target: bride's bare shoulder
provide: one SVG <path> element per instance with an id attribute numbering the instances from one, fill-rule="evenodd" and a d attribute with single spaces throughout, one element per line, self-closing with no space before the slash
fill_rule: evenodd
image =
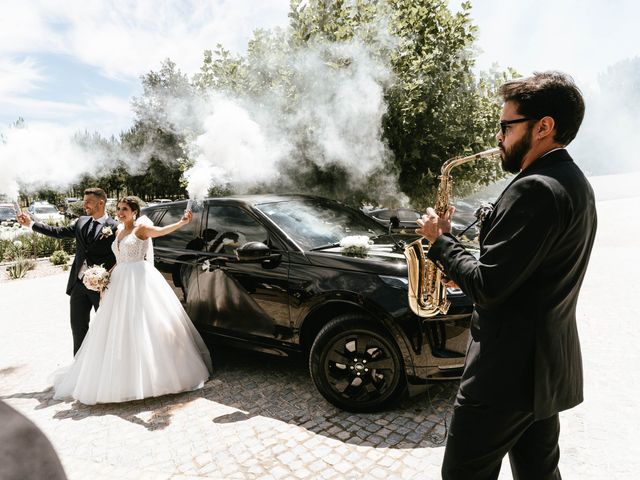
<path id="1" fill-rule="evenodd" d="M 149 237 L 148 230 L 147 226 L 143 225 L 139 225 L 134 228 L 132 233 L 140 240 L 145 240 Z"/>

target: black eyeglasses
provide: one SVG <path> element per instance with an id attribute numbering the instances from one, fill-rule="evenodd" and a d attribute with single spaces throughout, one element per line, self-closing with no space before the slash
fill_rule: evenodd
<path id="1" fill-rule="evenodd" d="M 507 126 L 518 123 L 521 123 L 527 121 L 536 120 L 538 119 L 528 117 L 524 117 L 518 119 L 501 121 L 499 122 L 500 128 L 502 135 L 506 135 Z"/>

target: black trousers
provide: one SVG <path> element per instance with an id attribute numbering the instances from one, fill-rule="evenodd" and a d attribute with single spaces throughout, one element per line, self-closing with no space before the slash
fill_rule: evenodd
<path id="1" fill-rule="evenodd" d="M 82 281 L 77 281 L 71 290 L 70 301 L 70 320 L 74 346 L 74 357 L 83 342 L 89 327 L 91 307 L 97 310 L 100 300 L 100 296 L 98 292 L 88 290 L 84 285 Z"/>
<path id="2" fill-rule="evenodd" d="M 493 409 L 486 407 L 465 405 L 455 407 L 448 435 L 442 468 L 442 479 L 447 480 L 482 480 L 497 479 L 504 456 L 508 453 L 514 480 L 556 480 L 562 479 L 558 468 L 559 456 L 558 440 L 560 428 L 558 414 L 542 420 L 535 421 L 532 413 Z"/>

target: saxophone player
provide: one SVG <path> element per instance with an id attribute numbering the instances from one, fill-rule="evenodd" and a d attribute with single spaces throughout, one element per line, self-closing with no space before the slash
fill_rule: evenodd
<path id="1" fill-rule="evenodd" d="M 464 371 L 456 398 L 442 468 L 443 479 L 494 479 L 498 476 L 503 457 L 508 453 L 514 479 L 560 479 L 558 442 L 560 429 L 558 412 L 574 407 L 583 401 L 582 361 L 576 321 L 576 305 L 594 241 L 597 223 L 594 194 L 586 178 L 565 148 L 576 136 L 584 115 L 584 102 L 580 91 L 570 77 L 560 72 L 545 72 L 506 82 L 499 91 L 503 104 L 497 138 L 503 170 L 517 174 L 500 196 L 481 227 L 479 259 L 468 253 L 450 233 L 453 207 L 439 217 L 431 207 L 419 221 L 416 231 L 432 244 L 426 256 L 442 268 L 446 276 L 458 285 L 475 303 L 471 323 L 471 337 Z"/>

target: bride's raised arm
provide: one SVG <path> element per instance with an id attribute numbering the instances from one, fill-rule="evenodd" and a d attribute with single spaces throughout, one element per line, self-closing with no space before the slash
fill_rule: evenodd
<path id="1" fill-rule="evenodd" d="M 183 226 L 189 223 L 193 219 L 193 214 L 191 210 L 187 210 L 183 216 L 178 222 L 161 227 L 151 225 L 142 224 L 137 227 L 136 236 L 142 240 L 149 238 L 155 238 L 163 236 L 173 232 Z"/>

